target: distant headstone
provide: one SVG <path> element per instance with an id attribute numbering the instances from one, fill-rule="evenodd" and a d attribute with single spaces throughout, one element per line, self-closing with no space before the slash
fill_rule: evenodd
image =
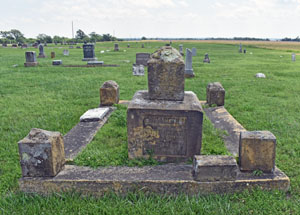
<path id="1" fill-rule="evenodd" d="M 184 56 L 183 49 L 183 45 L 181 43 L 179 46 L 179 53 L 183 56 Z"/>
<path id="2" fill-rule="evenodd" d="M 130 48 L 130 44 L 127 44 L 127 48 Z"/>
<path id="3" fill-rule="evenodd" d="M 41 43 L 39 46 L 39 54 L 38 58 L 45 58 L 46 57 L 44 53 L 44 47 Z"/>
<path id="4" fill-rule="evenodd" d="M 102 86 L 100 88 L 100 106 L 111 106 L 114 104 L 118 104 L 119 102 L 119 85 L 114 81 L 110 80 L 105 82 L 104 82 Z"/>
<path id="5" fill-rule="evenodd" d="M 192 56 L 196 56 L 197 54 L 197 49 L 196 48 L 192 48 Z"/>
<path id="6" fill-rule="evenodd" d="M 116 42 L 114 45 L 114 51 L 119 51 L 119 46 Z"/>
<path id="7" fill-rule="evenodd" d="M 144 66 L 143 65 L 139 65 L 133 64 L 133 75 L 136 76 L 144 76 Z"/>
<path id="8" fill-rule="evenodd" d="M 73 46 L 69 46 L 69 49 L 73 49 L 74 47 Z"/>
<path id="9" fill-rule="evenodd" d="M 292 53 L 292 61 L 296 61 L 296 54 L 294 53 Z"/>
<path id="10" fill-rule="evenodd" d="M 150 58 L 150 53 L 136 53 L 136 65 L 140 65 L 147 66 L 147 63 Z"/>
<path id="11" fill-rule="evenodd" d="M 103 65 L 104 63 L 104 61 L 89 61 L 88 60 L 87 65 Z"/>
<path id="12" fill-rule="evenodd" d="M 206 52 L 205 57 L 203 61 L 205 63 L 210 63 L 210 60 L 208 54 Z"/>
<path id="13" fill-rule="evenodd" d="M 55 58 L 55 52 L 51 52 L 51 57 L 52 59 Z"/>
<path id="14" fill-rule="evenodd" d="M 7 45 L 8 44 L 4 43 L 3 42 L 2 47 L 7 47 Z"/>
<path id="15" fill-rule="evenodd" d="M 261 73 L 258 73 L 254 76 L 257 78 L 266 78 L 265 74 Z"/>
<path id="16" fill-rule="evenodd" d="M 76 46 L 77 49 L 81 49 L 81 46 Z"/>
<path id="17" fill-rule="evenodd" d="M 246 50 L 245 48 L 243 51 L 245 55 L 247 51 Z"/>
<path id="18" fill-rule="evenodd" d="M 141 48 L 144 48 L 144 43 L 142 43 Z"/>
<path id="19" fill-rule="evenodd" d="M 84 59 L 83 57 L 82 61 L 95 61 L 98 59 L 95 57 L 95 53 L 94 48 L 95 48 L 93 44 L 85 44 L 83 45 L 83 49 Z"/>
<path id="20" fill-rule="evenodd" d="M 56 65 L 54 66 L 58 65 L 62 65 L 62 60 L 53 60 L 52 63 L 52 65 Z"/>
<path id="21" fill-rule="evenodd" d="M 63 55 L 65 56 L 69 56 L 69 50 L 65 49 L 63 51 Z"/>
<path id="22" fill-rule="evenodd" d="M 57 45 L 57 41 L 55 41 L 54 44 Z"/>
<path id="23" fill-rule="evenodd" d="M 47 47 L 47 43 L 44 43 L 44 47 Z"/>
<path id="24" fill-rule="evenodd" d="M 17 44 L 12 44 L 13 49 L 14 48 L 17 48 Z"/>
<path id="25" fill-rule="evenodd" d="M 242 53 L 242 44 L 240 42 L 239 49 L 239 53 Z"/>
<path id="26" fill-rule="evenodd" d="M 186 51 L 185 67 L 185 75 L 183 76 L 188 77 L 193 77 L 195 76 L 193 71 L 192 64 L 192 52 L 191 50 L 187 48 Z"/>
<path id="27" fill-rule="evenodd" d="M 22 44 L 22 49 L 28 48 L 28 45 L 26 44 Z"/>
<path id="28" fill-rule="evenodd" d="M 25 61 L 24 66 L 26 67 L 30 67 L 39 65 L 38 64 L 38 63 L 36 59 L 36 55 L 35 51 L 28 51 L 30 52 L 25 52 L 26 63 Z"/>

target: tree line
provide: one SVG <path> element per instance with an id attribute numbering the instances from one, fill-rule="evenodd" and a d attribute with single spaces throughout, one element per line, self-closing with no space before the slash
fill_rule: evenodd
<path id="1" fill-rule="evenodd" d="M 43 43 L 60 43 L 64 42 L 69 43 L 75 42 L 77 43 L 90 42 L 111 41 L 115 41 L 120 40 L 115 37 L 109 34 L 102 34 L 102 35 L 95 33 L 97 32 L 92 32 L 88 35 L 84 33 L 81 29 L 77 30 L 76 33 L 75 38 L 71 38 L 58 36 L 56 35 L 52 37 L 48 35 L 44 34 L 40 34 L 35 38 L 26 38 L 22 32 L 16 29 L 12 29 L 9 31 L 0 31 L 0 43 L 3 44 L 22 43 L 20 44 L 27 43 L 36 43 L 34 42 Z"/>

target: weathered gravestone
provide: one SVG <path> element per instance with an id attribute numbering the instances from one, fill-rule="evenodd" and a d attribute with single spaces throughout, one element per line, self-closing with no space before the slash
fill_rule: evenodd
<path id="1" fill-rule="evenodd" d="M 182 56 L 184 56 L 183 49 L 183 45 L 181 43 L 179 46 L 179 51 Z"/>
<path id="2" fill-rule="evenodd" d="M 139 65 L 133 64 L 133 75 L 136 76 L 144 76 L 144 66 L 143 65 Z"/>
<path id="3" fill-rule="evenodd" d="M 245 48 L 243 51 L 245 55 L 247 51 L 246 50 Z"/>
<path id="4" fill-rule="evenodd" d="M 127 48 L 130 48 L 130 44 L 127 44 Z"/>
<path id="5" fill-rule="evenodd" d="M 100 106 L 111 106 L 114 104 L 118 104 L 119 102 L 119 85 L 114 81 L 110 80 L 105 82 L 104 82 L 102 86 L 100 88 Z"/>
<path id="6" fill-rule="evenodd" d="M 55 58 L 55 52 L 51 52 L 51 57 L 52 59 Z"/>
<path id="7" fill-rule="evenodd" d="M 197 54 L 197 49 L 196 48 L 192 48 L 192 56 L 196 56 Z"/>
<path id="8" fill-rule="evenodd" d="M 24 66 L 26 67 L 30 67 L 39 65 L 38 64 L 38 63 L 36 59 L 36 53 L 33 51 L 28 51 L 30 52 L 25 52 L 26 63 L 25 61 Z"/>
<path id="9" fill-rule="evenodd" d="M 210 83 L 207 85 L 206 92 L 206 101 L 209 106 L 215 105 L 220 106 L 224 106 L 225 100 L 225 90 L 221 84 L 220 82 L 213 82 L 215 83 Z"/>
<path id="10" fill-rule="evenodd" d="M 240 42 L 239 49 L 239 53 L 242 53 L 242 44 Z"/>
<path id="11" fill-rule="evenodd" d="M 186 51 L 185 67 L 185 77 L 193 77 L 195 76 L 193 71 L 192 64 L 192 52 L 191 50 L 187 48 Z"/>
<path id="12" fill-rule="evenodd" d="M 189 91 L 184 92 L 184 62 L 182 57 L 177 50 L 169 46 L 164 46 L 151 55 L 148 65 L 148 85 L 149 91 L 137 91 L 129 104 L 127 113 L 128 145 L 128 155 L 130 159 L 137 158 L 148 158 L 151 156 L 158 161 L 169 162 L 185 161 L 191 158 L 195 155 L 199 155 L 201 150 L 203 111 L 198 99 L 194 93 Z"/>
<path id="13" fill-rule="evenodd" d="M 62 60 L 53 60 L 52 63 L 52 65 L 58 66 L 56 65 L 62 65 Z"/>
<path id="14" fill-rule="evenodd" d="M 296 61 L 296 57 L 295 53 L 292 53 L 292 61 Z"/>
<path id="15" fill-rule="evenodd" d="M 24 49 L 28 48 L 28 45 L 26 44 L 22 44 L 21 48 Z"/>
<path id="16" fill-rule="evenodd" d="M 147 66 L 147 63 L 150 58 L 150 53 L 136 53 L 136 65 L 140 65 Z"/>
<path id="17" fill-rule="evenodd" d="M 114 51 L 119 51 L 119 46 L 116 42 L 114 45 Z"/>
<path id="18" fill-rule="evenodd" d="M 206 52 L 205 57 L 203 61 L 205 63 L 210 63 L 210 60 L 208 54 Z"/>
<path id="19" fill-rule="evenodd" d="M 85 44 L 83 45 L 83 49 L 84 59 L 83 57 L 82 61 L 95 61 L 98 59 L 95 57 L 95 53 L 94 48 L 95 48 L 93 44 Z"/>
<path id="20" fill-rule="evenodd" d="M 45 58 L 46 57 L 44 53 L 44 47 L 41 43 L 39 46 L 39 54 L 38 58 Z"/>
<path id="21" fill-rule="evenodd" d="M 144 43 L 142 43 L 141 48 L 144 48 Z"/>
<path id="22" fill-rule="evenodd" d="M 12 44 L 13 49 L 14 48 L 17 48 L 17 44 Z"/>
<path id="23" fill-rule="evenodd" d="M 65 49 L 63 51 L 63 55 L 65 56 L 69 56 L 69 50 Z"/>
<path id="24" fill-rule="evenodd" d="M 4 43 L 3 42 L 2 47 L 7 47 L 7 45 L 8 44 Z"/>

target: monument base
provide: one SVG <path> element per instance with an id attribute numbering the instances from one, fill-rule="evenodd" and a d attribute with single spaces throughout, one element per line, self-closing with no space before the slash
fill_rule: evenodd
<path id="1" fill-rule="evenodd" d="M 184 77 L 187 78 L 195 77 L 195 75 L 193 71 L 193 69 L 188 69 L 190 70 L 185 70 L 185 72 Z"/>
<path id="2" fill-rule="evenodd" d="M 26 67 L 33 67 L 38 65 L 38 62 L 25 62 L 24 65 Z"/>
<path id="3" fill-rule="evenodd" d="M 187 161 L 195 155 L 199 155 L 201 150 L 202 134 L 203 110 L 196 95 L 190 91 L 185 92 L 183 101 L 150 100 L 149 97 L 148 91 L 137 91 L 128 107 L 127 116 L 128 142 L 128 154 L 130 159 L 137 158 L 147 158 L 151 157 L 162 162 L 178 162 Z"/>
<path id="4" fill-rule="evenodd" d="M 82 61 L 97 61 L 97 60 L 96 56 L 95 58 L 83 58 Z"/>
<path id="5" fill-rule="evenodd" d="M 41 54 L 37 57 L 40 58 L 45 58 L 47 57 L 43 54 Z"/>

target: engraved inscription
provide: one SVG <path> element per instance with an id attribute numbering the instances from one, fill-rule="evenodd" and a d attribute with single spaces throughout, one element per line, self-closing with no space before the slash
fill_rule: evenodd
<path id="1" fill-rule="evenodd" d="M 175 156 L 173 155 L 186 156 L 187 154 L 187 137 L 186 135 L 187 117 L 180 117 L 161 115 L 149 115 L 144 117 L 143 124 L 143 128 L 150 128 L 158 133 L 158 137 L 154 140 L 148 141 L 146 139 L 143 149 L 143 153 L 144 155 L 152 153 L 157 156 Z"/>

